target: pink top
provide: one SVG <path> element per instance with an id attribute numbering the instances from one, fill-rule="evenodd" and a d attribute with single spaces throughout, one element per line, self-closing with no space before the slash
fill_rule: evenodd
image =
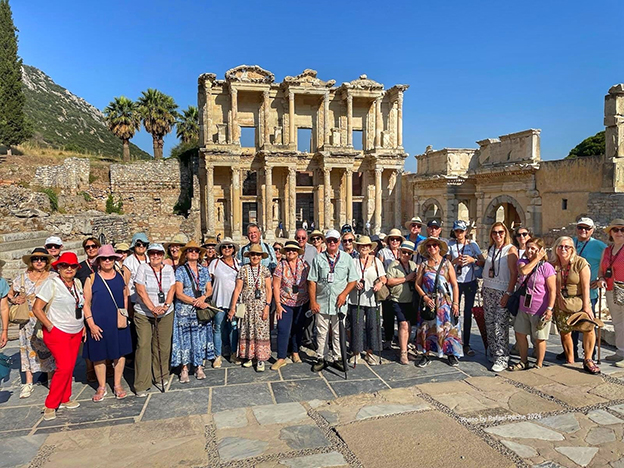
<path id="1" fill-rule="evenodd" d="M 624 281 L 624 245 L 614 256 L 613 251 L 613 245 L 610 245 L 605 249 L 601 263 L 601 269 L 607 285 L 607 290 L 609 291 L 613 290 L 613 284 L 614 280 L 620 281 Z M 610 266 L 612 270 L 612 274 L 610 278 L 607 278 L 607 270 Z"/>
<path id="2" fill-rule="evenodd" d="M 309 296 L 308 292 L 307 279 L 310 266 L 300 258 L 298 258 L 296 268 L 292 268 L 289 263 L 285 260 L 279 262 L 274 272 L 274 277 L 281 278 L 280 297 L 280 303 L 290 307 L 294 307 L 302 305 L 309 301 Z M 297 292 L 293 292 L 293 285 L 297 284 Z"/>

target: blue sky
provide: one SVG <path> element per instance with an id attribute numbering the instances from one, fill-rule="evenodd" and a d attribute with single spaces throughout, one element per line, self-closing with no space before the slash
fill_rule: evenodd
<path id="1" fill-rule="evenodd" d="M 257 64 L 275 73 L 277 82 L 306 68 L 318 69 L 320 79 L 335 79 L 338 84 L 365 74 L 388 87 L 398 83 L 410 84 L 404 100 L 404 146 L 410 155 L 405 168 L 415 170 L 415 156 L 427 147 L 478 147 L 474 141 L 531 128 L 542 128 L 542 159 L 562 159 L 579 141 L 603 129 L 603 98 L 611 85 L 624 81 L 624 62 L 619 55 L 622 12 L 619 1 L 443 1 L 339 2 L 160 0 L 109 0 L 101 2 L 54 0 L 11 0 L 11 4 L 19 34 L 19 51 L 25 63 L 40 68 L 58 83 L 102 110 L 116 96 L 125 95 L 135 100 L 148 86 L 172 95 L 181 109 L 196 103 L 197 76 L 210 71 L 222 79 L 225 71 L 240 64 Z M 151 154 L 151 136 L 142 132 L 132 140 Z M 166 138 L 165 156 L 177 141 L 173 134 Z"/>

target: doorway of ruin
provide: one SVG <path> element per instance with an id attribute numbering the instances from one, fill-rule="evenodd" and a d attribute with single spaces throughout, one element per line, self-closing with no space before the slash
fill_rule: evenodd
<path id="1" fill-rule="evenodd" d="M 510 231 L 520 225 L 526 225 L 526 214 L 519 202 L 512 197 L 506 195 L 502 195 L 492 200 L 485 211 L 483 222 L 485 228 L 487 229 L 496 222 L 502 222 Z"/>
<path id="2" fill-rule="evenodd" d="M 371 233 L 365 231 L 364 213 L 363 206 L 363 202 L 353 202 L 353 218 L 355 221 L 356 229 L 358 233 L 363 233 L 370 236 Z M 347 220 L 348 223 L 352 223 L 352 220 Z"/>
<path id="3" fill-rule="evenodd" d="M 258 223 L 257 214 L 257 202 L 242 202 L 243 208 L 243 233 L 246 234 L 248 225 L 251 223 Z"/>
<path id="4" fill-rule="evenodd" d="M 314 193 L 297 193 L 296 200 L 296 227 L 298 228 L 302 227 L 303 221 L 306 220 L 309 227 L 315 218 L 314 197 Z"/>

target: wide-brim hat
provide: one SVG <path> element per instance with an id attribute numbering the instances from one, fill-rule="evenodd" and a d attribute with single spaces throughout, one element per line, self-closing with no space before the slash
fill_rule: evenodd
<path id="1" fill-rule="evenodd" d="M 182 255 L 186 255 L 186 251 L 191 248 L 195 248 L 200 250 L 200 255 L 204 255 L 206 253 L 206 249 L 202 247 L 194 240 L 191 240 L 185 244 L 181 249 L 180 254 Z"/>
<path id="2" fill-rule="evenodd" d="M 73 252 L 65 252 L 60 255 L 60 257 L 50 265 L 55 269 L 57 269 L 57 266 L 60 264 L 77 265 L 79 269 L 81 267 L 76 254 Z"/>
<path id="3" fill-rule="evenodd" d="M 374 246 L 375 242 L 371 240 L 370 236 L 362 235 L 358 237 L 359 238 L 355 241 L 355 245 L 358 246 L 370 245 L 372 247 Z"/>
<path id="4" fill-rule="evenodd" d="M 386 242 L 390 242 L 390 238 L 397 238 L 397 237 L 401 239 L 401 242 L 405 241 L 405 237 L 404 237 L 399 229 L 395 228 L 392 228 L 385 238 Z"/>
<path id="5" fill-rule="evenodd" d="M 259 245 L 261 244 L 252 244 L 248 250 L 243 254 L 244 257 L 248 257 L 253 253 L 257 253 L 261 254 L 262 258 L 265 259 L 268 257 L 268 253 L 263 251 L 261 246 Z"/>
<path id="6" fill-rule="evenodd" d="M 140 241 L 146 244 L 150 244 L 148 238 L 146 234 L 142 232 L 133 235 L 131 242 L 130 248 L 133 249 L 135 246 L 136 242 Z"/>
<path id="7" fill-rule="evenodd" d="M 48 259 L 48 263 L 54 258 L 52 255 L 48 254 L 47 250 L 43 248 L 39 247 L 33 250 L 30 254 L 22 256 L 22 260 L 26 265 L 30 265 L 31 261 L 32 256 L 42 257 L 46 257 Z M 3 265 L 1 264 L 0 264 L 1 267 Z"/>
<path id="8" fill-rule="evenodd" d="M 124 242 L 123 242 L 115 245 L 115 250 L 118 251 L 122 251 L 126 252 L 130 251 L 130 246 L 128 243 Z"/>
<path id="9" fill-rule="evenodd" d="M 401 245 L 400 248 L 402 250 L 408 250 L 412 252 L 414 252 L 416 248 L 414 243 L 413 242 L 408 240 L 404 240 Z"/>
<path id="10" fill-rule="evenodd" d="M 153 243 L 149 245 L 146 252 L 149 254 L 149 252 L 154 251 L 160 252 L 164 254 L 166 253 L 164 248 L 163 245 L 157 243 Z"/>
<path id="11" fill-rule="evenodd" d="M 122 255 L 116 253 L 114 247 L 110 244 L 105 244 L 98 249 L 98 253 L 94 260 L 94 261 L 98 261 L 100 257 L 113 257 L 118 259 L 122 259 Z"/>
<path id="12" fill-rule="evenodd" d="M 216 245 L 215 250 L 221 255 L 222 255 L 221 251 L 223 246 L 226 245 L 232 245 L 234 246 L 234 250 L 233 254 L 237 253 L 239 249 L 239 245 L 235 242 L 229 237 L 225 237 Z"/>
<path id="13" fill-rule="evenodd" d="M 300 247 L 298 243 L 295 241 L 290 240 L 285 242 L 284 246 L 280 249 L 282 254 L 285 255 L 287 249 L 291 250 L 292 249 L 296 249 L 299 255 L 303 255 L 305 251 L 304 249 Z"/>
<path id="14" fill-rule="evenodd" d="M 219 243 L 216 238 L 217 237 L 207 237 L 203 244 L 201 245 L 204 247 L 215 246 Z"/>
<path id="15" fill-rule="evenodd" d="M 187 244 L 189 240 L 187 236 L 183 233 L 179 233 L 175 235 L 174 236 L 170 242 L 164 244 L 165 249 L 169 250 L 169 246 L 176 245 L 183 246 Z"/>
<path id="16" fill-rule="evenodd" d="M 443 258 L 448 252 L 448 247 L 447 243 L 443 240 L 437 237 L 432 236 L 420 242 L 417 249 L 419 254 L 424 257 L 428 257 L 427 249 L 427 245 L 433 242 L 437 243 L 440 247 L 440 254 Z"/>
<path id="17" fill-rule="evenodd" d="M 321 237 L 324 242 L 325 238 L 325 237 L 323 233 L 319 230 L 313 230 L 309 235 L 310 242 L 313 237 Z"/>
<path id="18" fill-rule="evenodd" d="M 417 217 L 413 217 L 404 224 L 405 228 L 409 229 L 412 223 L 413 224 L 418 224 L 422 226 L 423 224 L 422 220 L 420 217 L 416 216 Z"/>
<path id="19" fill-rule="evenodd" d="M 619 218 L 615 218 L 617 219 L 612 220 L 609 224 L 605 229 L 606 234 L 610 234 L 610 232 L 613 227 L 620 226 L 624 226 L 624 219 Z"/>

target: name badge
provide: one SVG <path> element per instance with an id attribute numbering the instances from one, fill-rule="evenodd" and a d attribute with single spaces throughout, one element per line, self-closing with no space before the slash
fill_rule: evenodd
<path id="1" fill-rule="evenodd" d="M 158 294 L 158 300 L 160 304 L 164 304 L 165 302 L 165 296 L 164 292 L 160 291 Z"/>
<path id="2" fill-rule="evenodd" d="M 330 272 L 327 276 L 327 282 L 329 283 L 333 283 L 334 281 L 334 273 Z"/>
<path id="3" fill-rule="evenodd" d="M 255 299 L 261 299 L 261 290 L 257 289 L 255 291 Z"/>
<path id="4" fill-rule="evenodd" d="M 494 271 L 491 269 L 490 269 L 488 274 L 489 278 L 494 278 L 495 276 Z"/>

